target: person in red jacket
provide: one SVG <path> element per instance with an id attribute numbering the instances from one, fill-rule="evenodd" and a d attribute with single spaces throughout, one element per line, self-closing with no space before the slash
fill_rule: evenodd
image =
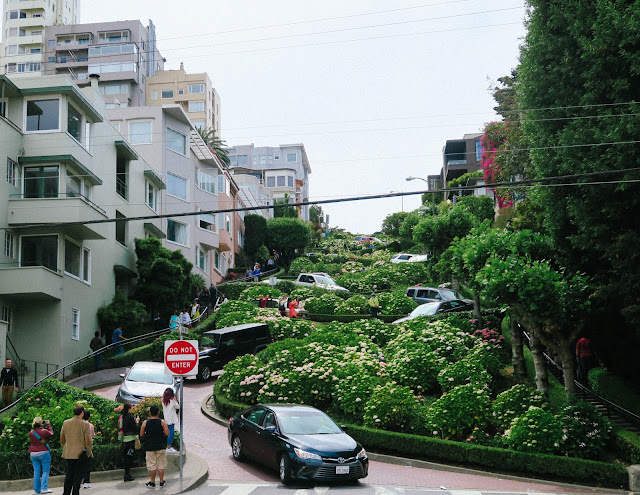
<path id="1" fill-rule="evenodd" d="M 588 376 L 589 372 L 595 365 L 595 355 L 593 351 L 591 342 L 588 337 L 581 337 L 576 344 L 576 356 L 578 363 L 578 379 L 584 383 L 588 383 Z"/>
<path id="2" fill-rule="evenodd" d="M 29 436 L 31 443 L 28 450 L 34 469 L 34 473 L 33 488 L 36 493 L 52 493 L 48 486 L 48 480 L 50 471 L 51 459 L 50 449 L 48 443 L 49 439 L 53 436 L 53 430 L 48 419 L 43 424 L 43 420 L 39 415 L 33 419 L 32 427 L 33 429 L 29 432 Z"/>

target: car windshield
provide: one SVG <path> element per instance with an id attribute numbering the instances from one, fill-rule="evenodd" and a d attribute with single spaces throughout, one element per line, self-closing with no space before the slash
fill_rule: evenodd
<path id="1" fill-rule="evenodd" d="M 459 299 L 463 299 L 463 297 L 457 290 L 449 289 L 444 289 L 446 290 L 441 290 L 441 294 L 443 298 L 448 300 Z"/>
<path id="2" fill-rule="evenodd" d="M 436 302 L 434 303 L 426 303 L 417 307 L 411 312 L 411 316 L 434 315 L 437 311 L 439 307 L 440 303 Z"/>
<path id="3" fill-rule="evenodd" d="M 127 380 L 137 382 L 148 382 L 172 385 L 173 383 L 173 379 L 171 375 L 164 373 L 164 369 L 160 368 L 135 368 L 135 367 L 130 370 Z"/>
<path id="4" fill-rule="evenodd" d="M 331 434 L 342 433 L 342 431 L 327 415 L 320 411 L 311 409 L 302 411 L 287 411 L 278 413 L 278 422 L 282 432 L 291 435 L 304 435 Z"/>
<path id="5" fill-rule="evenodd" d="M 329 285 L 336 285 L 336 282 L 332 279 L 329 277 L 320 276 L 316 276 L 316 279 L 317 283 Z"/>
<path id="6" fill-rule="evenodd" d="M 199 346 L 200 350 L 206 349 L 215 348 L 219 347 L 220 338 L 220 334 L 208 334 L 210 335 L 203 336 L 200 342 L 199 341 Z"/>

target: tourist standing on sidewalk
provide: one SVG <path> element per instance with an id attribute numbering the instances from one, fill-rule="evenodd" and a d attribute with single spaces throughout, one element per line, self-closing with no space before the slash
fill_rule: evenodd
<path id="1" fill-rule="evenodd" d="M 173 453 L 177 452 L 172 446 L 173 439 L 175 434 L 175 427 L 179 420 L 178 412 L 180 407 L 174 392 L 172 388 L 169 387 L 165 389 L 162 399 L 163 413 L 164 419 L 168 426 L 168 434 L 166 444 L 167 442 L 166 448 L 167 452 Z"/>
<path id="2" fill-rule="evenodd" d="M 120 416 L 119 421 L 120 432 L 122 436 L 121 453 L 123 459 L 124 469 L 124 481 L 126 482 L 134 480 L 130 472 L 133 465 L 133 460 L 135 453 L 135 441 L 138 434 L 138 418 L 134 418 L 132 414 L 130 414 L 130 409 L 133 407 L 131 403 L 125 403 L 123 407 L 122 415 Z"/>
<path id="3" fill-rule="evenodd" d="M 73 418 L 65 420 L 60 435 L 60 442 L 63 447 L 62 458 L 67 460 L 63 495 L 79 495 L 79 490 L 83 475 L 86 470 L 86 466 L 89 457 L 92 457 L 91 447 L 92 443 L 89 424 L 83 420 L 84 408 L 83 404 L 75 404 Z"/>
<path id="4" fill-rule="evenodd" d="M 2 387 L 2 399 L 5 407 L 10 405 L 12 403 L 13 393 L 19 391 L 18 386 L 18 373 L 15 367 L 12 366 L 12 359 L 6 359 L 5 366 L 0 373 L 0 384 Z"/>
<path id="5" fill-rule="evenodd" d="M 152 405 L 149 409 L 149 418 L 143 422 L 140 432 L 140 436 L 144 439 L 144 449 L 146 453 L 146 464 L 147 468 L 150 473 L 150 481 L 144 485 L 148 488 L 155 488 L 155 484 L 156 472 L 159 476 L 159 484 L 160 488 L 164 488 L 167 484 L 164 480 L 164 472 L 167 466 L 166 451 L 166 439 L 170 433 L 166 422 L 158 417 L 159 411 L 159 406 Z"/>
<path id="6" fill-rule="evenodd" d="M 90 478 L 91 470 L 91 459 L 89 458 L 86 464 L 86 469 L 83 475 L 83 487 L 86 489 L 91 488 Z M 85 410 L 83 414 L 83 420 L 89 424 L 90 429 L 90 433 L 92 441 L 95 437 L 95 429 L 93 424 L 89 422 L 90 416 L 90 412 Z"/>
<path id="7" fill-rule="evenodd" d="M 95 371 L 99 371 L 101 364 L 101 352 L 97 352 L 105 346 L 105 343 L 101 336 L 99 331 L 96 331 L 93 338 L 90 343 L 90 349 L 94 352 L 96 352 L 95 356 L 94 354 Z"/>
<path id="8" fill-rule="evenodd" d="M 28 449 L 34 470 L 33 490 L 36 494 L 43 493 L 53 493 L 48 487 L 48 480 L 50 471 L 51 459 L 50 448 L 48 444 L 49 439 L 53 436 L 53 431 L 49 420 L 45 421 L 43 426 L 43 422 L 42 417 L 38 416 L 33 419 L 32 429 L 29 433 L 31 444 Z"/>

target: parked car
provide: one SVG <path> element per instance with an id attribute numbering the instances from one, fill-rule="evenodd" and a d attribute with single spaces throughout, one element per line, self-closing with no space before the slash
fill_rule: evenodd
<path id="1" fill-rule="evenodd" d="M 287 485 L 294 480 L 341 481 L 353 481 L 368 476 L 368 458 L 365 449 L 337 425 L 323 412 L 313 407 L 302 405 L 267 405 L 259 404 L 234 416 L 229 420 L 228 437 L 234 459 L 240 461 L 249 458 L 278 471 L 282 482 Z"/>
<path id="2" fill-rule="evenodd" d="M 347 291 L 349 290 L 336 284 L 336 283 L 327 273 L 300 273 L 294 283 L 296 285 L 312 287 L 320 287 L 329 290 Z"/>
<path id="3" fill-rule="evenodd" d="M 427 254 L 423 254 L 425 255 L 415 255 L 410 259 L 409 260 L 410 263 L 423 262 L 424 262 L 428 261 L 430 256 Z"/>
<path id="4" fill-rule="evenodd" d="M 420 305 L 429 302 L 436 302 L 446 300 L 452 300 L 457 299 L 464 300 L 468 302 L 473 302 L 464 298 L 461 293 L 454 289 L 437 287 L 426 287 L 418 285 L 417 286 L 409 287 L 406 291 L 405 295 L 411 298 Z"/>
<path id="5" fill-rule="evenodd" d="M 273 340 L 270 334 L 269 326 L 265 323 L 249 323 L 203 332 L 204 337 L 199 352 L 199 364 L 197 378 L 202 381 L 208 381 L 213 371 L 222 369 L 223 366 L 237 357 L 247 354 L 254 354 L 267 347 Z"/>
<path id="6" fill-rule="evenodd" d="M 369 236 L 355 236 L 354 239 L 356 242 L 367 243 L 377 243 L 384 244 L 384 242 L 378 238 L 377 237 Z"/>
<path id="7" fill-rule="evenodd" d="M 400 263 L 407 262 L 411 261 L 412 258 L 416 256 L 417 255 L 406 253 L 400 253 L 395 255 L 390 259 L 391 263 Z"/>
<path id="8" fill-rule="evenodd" d="M 401 323 L 421 316 L 432 315 L 439 313 L 465 311 L 473 310 L 473 303 L 463 300 L 456 299 L 454 300 L 435 302 L 431 302 L 423 304 L 417 307 L 406 317 L 394 321 L 393 324 Z"/>
<path id="9" fill-rule="evenodd" d="M 170 387 L 174 389 L 174 394 L 178 395 L 180 383 L 176 378 L 169 374 L 165 373 L 165 364 L 156 362 L 140 361 L 135 363 L 132 367 L 127 369 L 126 373 L 119 375 L 123 380 L 117 392 L 115 400 L 121 403 L 127 403 L 138 404 L 146 397 L 161 397 L 166 388 Z"/>

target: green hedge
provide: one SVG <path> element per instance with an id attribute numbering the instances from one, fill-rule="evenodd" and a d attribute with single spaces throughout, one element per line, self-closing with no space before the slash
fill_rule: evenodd
<path id="1" fill-rule="evenodd" d="M 636 415 L 640 416 L 640 394 L 625 384 L 624 380 L 600 367 L 591 370 L 589 374 L 589 384 L 594 392 Z"/>
<path id="2" fill-rule="evenodd" d="M 572 458 L 539 454 L 534 454 L 458 442 L 447 441 L 429 437 L 373 429 L 355 425 L 347 425 L 349 434 L 368 449 L 377 453 L 399 455 L 404 457 L 439 462 L 444 462 L 475 468 L 584 484 L 588 483 L 610 487 L 627 489 L 628 485 L 628 476 L 626 468 L 622 465 Z M 229 417 L 248 408 L 246 404 L 230 401 L 222 394 L 217 393 L 214 384 L 213 395 L 216 411 L 224 417 Z"/>
<path id="3" fill-rule="evenodd" d="M 114 368 L 121 367 L 127 367 L 131 366 L 138 361 L 153 361 L 152 350 L 152 343 L 151 343 L 127 351 L 119 355 L 110 357 L 108 360 L 109 365 Z"/>
<path id="4" fill-rule="evenodd" d="M 33 466 L 27 452 L 0 452 L 0 479 L 5 480 L 28 479 L 33 478 Z M 92 447 L 94 457 L 91 462 L 91 470 L 94 472 L 118 469 L 123 467 L 120 451 L 120 445 L 101 445 Z M 62 453 L 62 449 L 52 449 L 51 454 L 52 456 L 50 476 L 65 474 L 66 461 L 61 458 Z M 134 466 L 144 466 L 144 454 L 142 450 L 136 451 Z"/>
<path id="5" fill-rule="evenodd" d="M 613 440 L 614 440 L 616 452 L 618 452 L 624 461 L 630 464 L 640 464 L 640 438 L 637 434 L 624 430 L 619 430 L 615 432 Z"/>

